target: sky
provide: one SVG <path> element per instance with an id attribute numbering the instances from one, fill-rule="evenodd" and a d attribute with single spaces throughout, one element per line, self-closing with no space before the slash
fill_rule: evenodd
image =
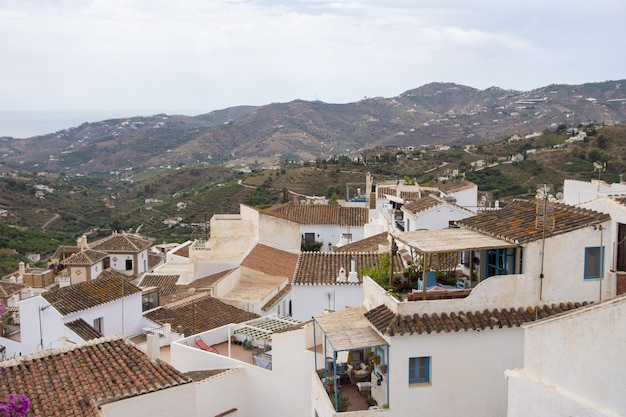
<path id="1" fill-rule="evenodd" d="M 145 115 L 159 113 L 195 115 L 238 105 L 258 105 L 302 99 L 338 103 L 355 102 L 366 97 L 391 97 L 432 82 L 450 82 L 481 89 L 496 86 L 506 89 L 527 90 L 553 84 L 577 84 L 626 78 L 626 55 L 624 51 L 626 4 L 624 0 L 401 0 L 361 0 L 347 1 L 299 0 L 0 0 L 0 111 L 112 111 Z"/>

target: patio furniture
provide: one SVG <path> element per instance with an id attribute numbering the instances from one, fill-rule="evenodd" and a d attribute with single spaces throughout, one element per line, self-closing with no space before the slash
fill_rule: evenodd
<path id="1" fill-rule="evenodd" d="M 219 353 L 215 347 L 207 345 L 199 336 L 198 336 L 194 339 L 195 343 L 198 347 L 199 348 L 205 351 L 218 354 Z"/>
<path id="2" fill-rule="evenodd" d="M 357 382 L 356 385 L 359 391 L 359 393 L 364 394 L 362 393 L 367 393 L 371 392 L 371 382 Z"/>

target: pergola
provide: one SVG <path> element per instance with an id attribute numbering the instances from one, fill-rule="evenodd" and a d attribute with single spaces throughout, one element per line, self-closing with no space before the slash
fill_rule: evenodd
<path id="1" fill-rule="evenodd" d="M 396 240 L 408 246 L 420 254 L 424 255 L 424 260 L 422 282 L 422 290 L 425 295 L 426 289 L 426 278 L 429 267 L 427 263 L 429 257 L 427 255 L 443 253 L 458 253 L 466 251 L 476 250 L 499 249 L 519 247 L 519 244 L 513 243 L 496 237 L 492 237 L 472 230 L 460 228 L 446 228 L 448 229 L 428 230 L 420 230 L 390 234 L 392 241 Z M 474 260 L 471 256 L 469 268 L 473 270 L 473 264 Z"/>
<path id="2" fill-rule="evenodd" d="M 374 329 L 372 325 L 364 316 L 366 310 L 363 306 L 349 308 L 336 312 L 324 314 L 319 316 L 313 317 L 315 327 L 320 329 L 323 335 L 323 353 L 325 358 L 329 358 L 328 349 L 331 350 L 333 363 L 333 378 L 337 380 L 337 356 L 339 352 L 360 349 L 378 347 L 384 347 L 387 362 L 389 357 L 389 346 L 386 340 Z M 335 390 L 335 404 L 337 412 L 338 400 L 338 390 Z M 387 378 L 387 397 L 389 396 L 389 378 Z M 316 354 L 317 350 L 318 342 L 315 340 Z M 317 370 L 317 354 L 316 359 L 315 367 Z M 388 405 L 389 398 L 387 398 Z"/>

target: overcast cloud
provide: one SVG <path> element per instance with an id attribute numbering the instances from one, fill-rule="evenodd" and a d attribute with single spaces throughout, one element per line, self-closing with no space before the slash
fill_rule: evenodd
<path id="1" fill-rule="evenodd" d="M 237 105 L 258 105 L 300 99 L 344 103 L 375 96 L 390 97 L 431 82 L 452 82 L 481 89 L 497 86 L 508 89 L 527 90 L 555 83 L 575 84 L 625 78 L 626 3 L 622 0 L 570 1 L 520 0 L 369 0 L 342 1 L 308 0 L 295 1 L 279 0 L 0 0 L 0 111 L 61 110 L 113 110 L 149 113 L 180 113 L 192 115 Z"/>

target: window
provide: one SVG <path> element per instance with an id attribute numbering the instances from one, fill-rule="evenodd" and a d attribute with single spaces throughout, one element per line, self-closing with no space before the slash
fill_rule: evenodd
<path id="1" fill-rule="evenodd" d="M 129 259 L 125 261 L 125 269 L 128 271 L 133 269 L 133 264 L 132 260 Z"/>
<path id="2" fill-rule="evenodd" d="M 103 334 L 103 317 L 99 317 L 101 318 L 98 318 L 93 321 L 93 328 L 101 334 Z"/>
<path id="3" fill-rule="evenodd" d="M 604 255 L 604 247 L 585 247 L 584 272 L 584 279 L 596 279 L 601 278 L 603 274 L 602 267 Z"/>
<path id="4" fill-rule="evenodd" d="M 305 243 L 314 243 L 315 241 L 315 233 L 305 233 L 304 236 Z"/>
<path id="5" fill-rule="evenodd" d="M 413 384 L 426 383 L 430 382 L 430 367 L 431 357 L 416 357 L 412 358 L 409 358 L 409 384 Z"/>
<path id="6" fill-rule="evenodd" d="M 353 241 L 352 240 L 352 233 L 343 233 L 341 237 L 349 242 Z"/>

